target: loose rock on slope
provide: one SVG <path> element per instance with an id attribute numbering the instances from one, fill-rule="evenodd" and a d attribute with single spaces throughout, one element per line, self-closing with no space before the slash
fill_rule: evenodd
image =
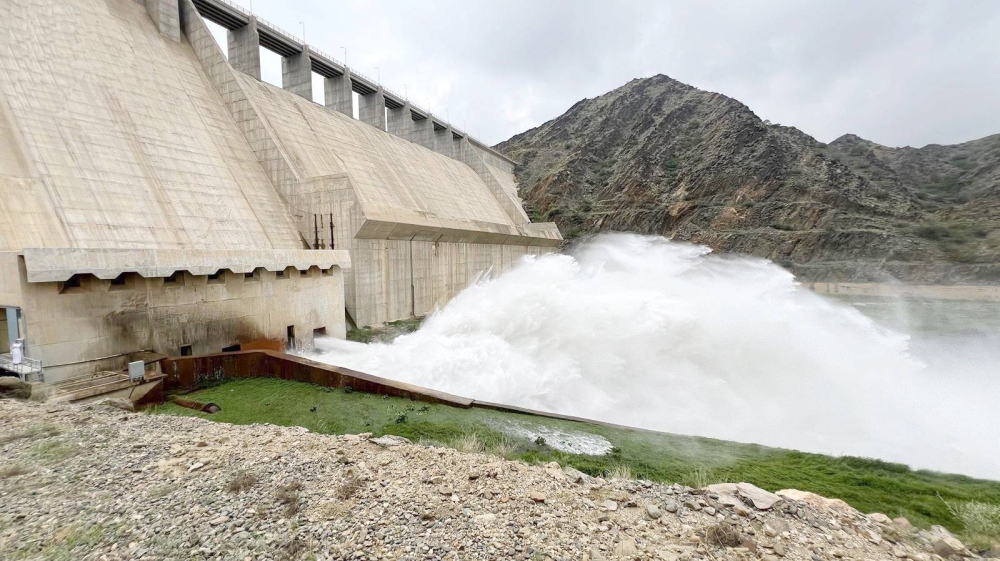
<path id="1" fill-rule="evenodd" d="M 301 429 L 266 425 L 234 426 L 192 418 L 127 413 L 104 406 L 47 405 L 0 399 L 0 432 L 13 433 L 44 425 L 33 439 L 0 440 L 0 465 L 21 467 L 2 480 L 0 495 L 0 558 L 97 560 L 154 559 L 515 559 L 538 560 L 620 559 L 675 560 L 698 559 L 932 559 L 934 554 L 882 533 L 882 527 L 854 509 L 825 509 L 787 495 L 766 512 L 711 491 L 625 480 L 607 481 L 571 471 L 397 441 L 373 443 L 368 435 L 328 436 Z M 723 529 L 728 543 L 740 544 L 727 548 L 710 540 Z"/>

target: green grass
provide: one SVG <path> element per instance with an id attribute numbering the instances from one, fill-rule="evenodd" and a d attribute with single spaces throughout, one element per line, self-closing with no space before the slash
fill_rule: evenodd
<path id="1" fill-rule="evenodd" d="M 113 529 L 101 525 L 73 524 L 57 531 L 52 539 L 40 547 L 34 544 L 21 546 L 13 552 L 10 561 L 17 561 L 29 559 L 44 559 L 52 561 L 71 561 L 80 558 L 101 542 L 104 535 L 111 535 L 115 533 Z"/>
<path id="2" fill-rule="evenodd" d="M 77 446 L 71 442 L 60 440 L 45 440 L 35 445 L 31 450 L 31 456 L 39 460 L 51 462 L 58 462 L 67 458 L 77 452 Z"/>
<path id="3" fill-rule="evenodd" d="M 424 318 L 411 318 L 386 323 L 378 327 L 367 326 L 348 330 L 347 335 L 348 340 L 362 343 L 381 342 L 387 342 L 399 336 L 416 331 L 420 326 Z"/>
<path id="4" fill-rule="evenodd" d="M 981 246 L 992 230 L 991 225 L 970 221 L 928 221 L 916 227 L 914 231 L 918 236 L 937 243 L 951 261 L 967 263 L 988 260 L 988 257 L 984 257 Z"/>
<path id="5" fill-rule="evenodd" d="M 230 382 L 192 394 L 192 399 L 217 403 L 223 410 L 212 416 L 168 404 L 150 410 L 156 413 L 201 417 L 236 424 L 267 423 L 307 427 L 310 431 L 334 434 L 366 432 L 404 436 L 415 442 L 437 443 L 458 448 L 481 450 L 532 463 L 555 461 L 593 475 L 630 473 L 634 477 L 669 483 L 678 482 L 694 486 L 723 481 L 747 481 L 772 491 L 790 487 L 842 499 L 863 512 L 883 512 L 891 517 L 905 516 L 919 528 L 938 523 L 962 535 L 967 525 L 948 504 L 977 503 L 1000 506 L 1000 483 L 955 475 L 913 470 L 904 465 L 853 457 L 833 457 L 709 439 L 602 426 L 479 409 L 462 409 L 271 379 L 250 379 Z M 614 447 L 608 455 L 592 456 L 564 453 L 538 442 L 506 434 L 498 428 L 512 423 L 531 430 L 539 428 L 604 436 Z"/>

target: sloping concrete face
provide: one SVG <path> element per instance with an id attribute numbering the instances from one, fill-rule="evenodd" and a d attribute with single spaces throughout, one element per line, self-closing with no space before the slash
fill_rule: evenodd
<path id="1" fill-rule="evenodd" d="M 154 24 L 160 33 L 174 41 L 179 41 L 180 35 L 178 0 L 140 0 L 144 2 L 148 13 Z"/>
<path id="2" fill-rule="evenodd" d="M 235 76 L 250 105 L 256 109 L 263 127 L 270 133 L 279 153 L 294 163 L 296 180 L 335 175 L 348 176 L 366 219 L 472 231 L 518 234 L 516 227 L 484 183 L 469 166 L 372 127 L 243 74 Z M 287 196 L 293 187 L 281 185 L 278 189 Z"/>
<path id="3" fill-rule="evenodd" d="M 42 360 L 49 381 L 106 368 L 121 368 L 127 354 L 146 349 L 173 354 L 188 346 L 196 354 L 259 339 L 288 340 L 296 349 L 310 346 L 315 329 L 342 338 L 345 331 L 344 268 L 350 263 L 346 252 L 308 251 L 291 211 L 260 164 L 253 139 L 226 106 L 241 100 L 217 86 L 220 70 L 231 71 L 211 37 L 212 49 L 164 31 L 179 0 L 140 3 L 133 0 L 22 0 L 0 3 L 0 305 L 21 308 L 20 336 L 26 338 L 26 356 Z M 195 55 L 199 48 L 220 58 L 208 65 Z"/>
<path id="4" fill-rule="evenodd" d="M 165 40 L 144 9 L 132 0 L 29 0 L 0 3 L 0 136 L 13 153 L 0 159 L 0 249 L 31 247 L 229 248 L 302 248 L 302 242 L 284 206 L 231 117 L 186 44 Z"/>

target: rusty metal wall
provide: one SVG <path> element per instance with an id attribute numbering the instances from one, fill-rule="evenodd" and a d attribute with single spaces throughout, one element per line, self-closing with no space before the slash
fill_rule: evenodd
<path id="1" fill-rule="evenodd" d="M 471 407 L 473 400 L 399 382 L 274 351 L 260 350 L 237 351 L 239 352 L 167 358 L 163 363 L 166 391 L 189 391 L 235 379 L 268 377 L 307 383 L 325 387 L 350 388 L 359 392 L 398 397 L 465 408 Z"/>

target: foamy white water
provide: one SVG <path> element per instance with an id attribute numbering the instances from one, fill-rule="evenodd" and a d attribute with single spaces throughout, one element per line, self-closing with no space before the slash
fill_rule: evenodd
<path id="1" fill-rule="evenodd" d="M 946 365 L 930 368 L 910 353 L 908 336 L 882 328 L 852 307 L 825 299 L 797 285 L 791 274 L 765 260 L 712 255 L 707 248 L 638 235 L 612 233 L 580 245 L 571 253 L 530 258 L 506 274 L 474 284 L 425 321 L 420 330 L 388 344 L 364 345 L 326 338 L 318 342 L 319 360 L 460 395 L 676 433 L 698 435 L 826 453 L 858 455 L 904 462 L 914 466 L 1000 478 L 1000 453 L 995 441 L 1000 420 L 1000 390 L 991 365 L 962 364 L 961 376 L 951 376 Z"/>

